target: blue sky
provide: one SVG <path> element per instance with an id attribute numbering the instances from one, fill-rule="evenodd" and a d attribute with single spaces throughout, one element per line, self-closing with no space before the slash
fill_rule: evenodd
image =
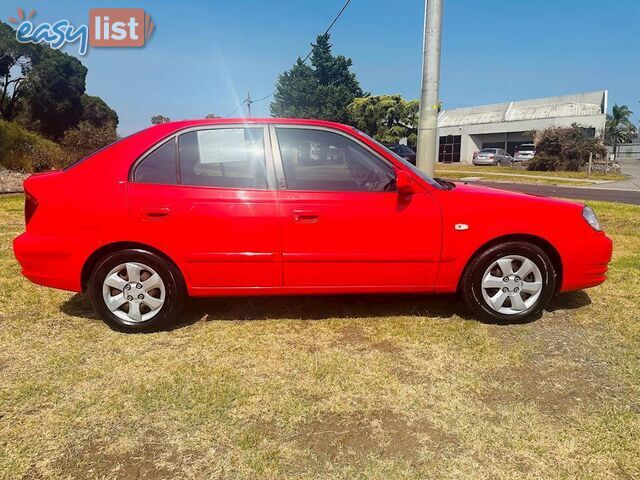
<path id="1" fill-rule="evenodd" d="M 88 67 L 87 92 L 104 98 L 120 115 L 120 133 L 125 135 L 148 126 L 151 114 L 164 114 L 173 119 L 200 118 L 209 113 L 227 116 L 249 91 L 255 99 L 272 92 L 277 75 L 291 66 L 297 56 L 305 56 L 315 35 L 322 31 L 341 7 L 344 0 L 267 0 L 125 1 L 119 0 L 87 2 L 79 0 L 38 1 L 31 2 L 4 0 L 1 20 L 14 16 L 18 7 L 37 10 L 36 22 L 68 19 L 75 24 L 87 23 L 89 7 L 143 7 L 152 17 L 157 27 L 152 40 L 142 49 L 93 48 L 81 60 Z M 445 0 L 440 97 L 447 108 L 604 89 L 609 89 L 609 103 L 628 104 L 637 124 L 640 111 L 640 0 L 618 0 L 600 3 L 593 0 Z M 374 94 L 400 94 L 407 98 L 418 98 L 420 85 L 423 12 L 424 0 L 353 0 L 331 33 L 335 52 L 351 57 L 362 88 Z M 268 101 L 253 104 L 253 116 L 268 116 Z M 66 50 L 77 55 L 76 46 Z"/>

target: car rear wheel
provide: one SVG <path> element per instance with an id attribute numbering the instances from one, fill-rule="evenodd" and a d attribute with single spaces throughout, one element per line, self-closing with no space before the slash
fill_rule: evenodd
<path id="1" fill-rule="evenodd" d="M 128 332 L 146 332 L 160 329 L 175 320 L 181 309 L 184 297 L 184 289 L 181 275 L 173 265 L 154 253 L 139 249 L 131 249 L 112 253 L 97 264 L 90 278 L 89 287 L 89 294 L 94 310 L 106 323 L 116 330 Z"/>
<path id="2" fill-rule="evenodd" d="M 549 303 L 554 294 L 556 277 L 553 265 L 547 254 L 536 245 L 524 242 L 507 242 L 486 249 L 474 258 L 466 268 L 461 283 L 462 294 L 469 308 L 482 320 L 504 323 L 524 322 L 537 318 Z"/>

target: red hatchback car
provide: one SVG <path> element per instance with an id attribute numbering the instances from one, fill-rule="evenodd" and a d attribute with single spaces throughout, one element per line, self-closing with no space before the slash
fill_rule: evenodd
<path id="1" fill-rule="evenodd" d="M 576 203 L 449 182 L 431 178 L 352 126 L 320 121 L 285 119 L 218 119 L 165 123 L 134 134 L 63 170 L 31 176 L 24 182 L 26 231 L 14 240 L 14 250 L 24 275 L 37 284 L 79 292 L 88 291 L 95 311 L 112 327 L 130 332 L 154 330 L 175 319 L 186 296 L 270 295 L 404 292 L 459 293 L 479 318 L 495 321 L 522 321 L 540 314 L 555 293 L 595 286 L 604 281 L 613 248 L 590 208 Z"/>

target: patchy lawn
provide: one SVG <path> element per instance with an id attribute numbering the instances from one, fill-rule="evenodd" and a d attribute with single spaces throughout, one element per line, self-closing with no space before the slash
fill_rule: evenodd
<path id="1" fill-rule="evenodd" d="M 36 287 L 21 277 L 11 250 L 11 239 L 23 228 L 21 196 L 0 197 L 0 382 L 0 478 L 385 478 L 637 478 L 640 470 L 640 207 L 593 203 L 616 246 L 609 281 L 600 287 L 559 297 L 540 320 L 524 325 L 498 326 L 476 322 L 459 301 L 415 296 L 381 296 L 224 299 L 191 302 L 180 326 L 171 331 L 145 335 L 115 333 L 94 317 L 84 296 Z"/>
<path id="2" fill-rule="evenodd" d="M 559 172 L 529 171 L 522 169 L 520 165 L 506 166 L 479 166 L 467 164 L 445 164 L 437 163 L 436 168 L 436 175 L 445 178 L 456 180 L 469 177 L 481 177 L 485 180 L 495 182 L 537 183 L 555 185 L 580 186 L 586 186 L 605 181 L 617 181 L 626 179 L 625 175 L 614 173 L 593 173 L 589 176 L 584 172 Z"/>

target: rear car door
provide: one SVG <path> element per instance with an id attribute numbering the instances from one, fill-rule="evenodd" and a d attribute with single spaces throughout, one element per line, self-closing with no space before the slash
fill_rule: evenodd
<path id="1" fill-rule="evenodd" d="M 280 232 L 277 199 L 267 127 L 262 125 L 222 125 L 201 127 L 179 132 L 151 150 L 133 168 L 128 190 L 130 216 L 136 230 L 136 238 L 169 254 L 184 268 L 192 294 L 205 293 L 223 287 L 279 287 L 282 283 L 280 248 Z"/>
<path id="2" fill-rule="evenodd" d="M 396 171 L 390 162 L 350 135 L 333 129 L 292 125 L 272 126 L 274 159 L 278 181 L 283 243 L 283 274 L 285 287 L 311 287 L 333 291 L 403 290 L 430 291 L 435 283 L 440 258 L 441 240 L 441 216 L 439 206 L 427 190 L 411 195 L 399 195 L 395 188 Z"/>

